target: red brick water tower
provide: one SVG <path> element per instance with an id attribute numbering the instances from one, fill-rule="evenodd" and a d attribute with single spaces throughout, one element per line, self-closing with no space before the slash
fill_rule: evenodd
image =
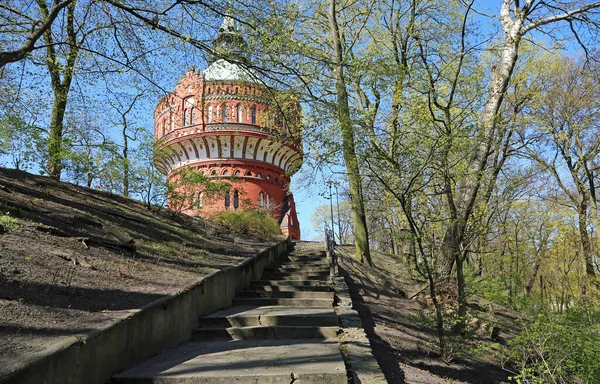
<path id="1" fill-rule="evenodd" d="M 182 210 L 185 214 L 206 216 L 218 211 L 245 209 L 265 209 L 279 222 L 282 233 L 293 239 L 300 239 L 300 229 L 292 194 L 288 190 L 291 175 L 302 165 L 300 118 L 300 107 L 297 101 L 290 96 L 267 87 L 242 63 L 247 63 L 244 53 L 245 43 L 232 18 L 226 16 L 212 45 L 218 53 L 226 53 L 233 58 L 230 62 L 223 59 L 212 58 L 204 72 L 191 69 L 179 80 L 174 91 L 166 95 L 158 104 L 155 110 L 155 138 L 162 153 L 167 155 L 155 158 L 155 166 L 172 182 L 177 182 L 177 172 L 185 168 L 200 172 L 212 179 L 229 183 L 231 187 L 228 193 L 208 199 L 200 190 L 194 197 L 194 203 Z"/>

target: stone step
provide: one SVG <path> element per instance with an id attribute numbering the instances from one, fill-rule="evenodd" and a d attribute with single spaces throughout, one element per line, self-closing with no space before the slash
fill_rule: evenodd
<path id="1" fill-rule="evenodd" d="M 287 261 L 283 261 L 276 263 L 270 265 L 269 267 L 274 267 L 284 265 L 282 266 L 304 267 L 329 267 L 329 262 L 327 261 L 295 261 L 289 260 Z"/>
<path id="2" fill-rule="evenodd" d="M 330 308 L 333 304 L 333 300 L 325 299 L 301 298 L 237 298 L 233 300 L 232 305 L 237 306 L 245 305 L 266 306 L 281 305 L 288 306 L 311 307 L 326 307 Z"/>
<path id="3" fill-rule="evenodd" d="M 287 258 L 326 258 L 327 256 L 325 251 L 318 251 L 316 252 L 293 252 L 287 255 Z"/>
<path id="4" fill-rule="evenodd" d="M 283 306 L 265 306 L 256 308 L 252 306 L 238 306 L 219 311 L 207 316 L 201 317 L 198 321 L 198 328 L 226 328 L 234 326 L 240 327 L 257 326 L 338 326 L 338 317 L 332 308 L 291 307 Z"/>
<path id="5" fill-rule="evenodd" d="M 298 263 L 287 263 L 285 264 L 281 264 L 275 265 L 275 264 L 271 266 L 267 269 L 282 269 L 286 270 L 291 269 L 312 269 L 329 270 L 329 267 L 330 268 L 328 264 L 314 264 L 314 265 Z"/>
<path id="6" fill-rule="evenodd" d="M 249 290 L 271 291 L 278 292 L 287 292 L 302 291 L 325 292 L 333 292 L 332 288 L 327 284 L 311 286 L 307 285 L 291 285 L 269 284 L 269 281 L 256 281 L 250 284 Z M 276 283 L 283 283 L 291 281 L 280 280 L 272 282 Z M 319 282 L 323 283 L 322 281 Z"/>
<path id="7" fill-rule="evenodd" d="M 329 281 L 329 274 L 316 274 L 286 273 L 281 273 L 273 272 L 271 273 L 267 273 L 262 276 L 260 280 L 291 280 L 295 281 L 302 280 L 312 280 Z"/>
<path id="8" fill-rule="evenodd" d="M 257 286 L 285 287 L 315 288 L 313 290 L 324 290 L 331 291 L 332 289 L 330 281 L 318 280 L 253 280 L 250 285 L 250 289 L 256 289 Z"/>
<path id="9" fill-rule="evenodd" d="M 270 298 L 310 298 L 329 299 L 333 300 L 334 292 L 310 291 L 284 291 L 262 290 L 249 290 L 247 291 L 238 291 L 236 295 L 237 298 L 267 297 Z"/>
<path id="10" fill-rule="evenodd" d="M 269 340 L 252 340 L 205 342 L 190 342 L 156 356 L 135 367 L 114 376 L 113 383 L 118 384 L 146 383 L 157 384 L 224 384 L 289 383 L 296 378 L 295 382 L 300 383 L 325 384 L 347 384 L 347 379 L 345 366 L 337 342 L 324 340 Z M 293 371 L 294 377 L 290 376 Z"/>
<path id="11" fill-rule="evenodd" d="M 321 274 L 329 274 L 329 267 L 312 267 L 290 266 L 278 266 L 280 267 L 265 268 L 264 272 L 269 273 L 275 272 L 284 273 L 303 273 L 310 274 L 314 273 Z"/>
<path id="12" fill-rule="evenodd" d="M 199 328 L 194 330 L 192 334 L 192 340 L 200 341 L 231 340 L 273 339 L 335 339 L 339 328 L 338 326 L 321 327 L 317 326 L 252 326 L 248 327 L 210 328 Z"/>
<path id="13" fill-rule="evenodd" d="M 297 256 L 291 255 L 286 258 L 280 259 L 282 263 L 283 262 L 321 262 L 328 263 L 328 258 L 324 256 Z"/>

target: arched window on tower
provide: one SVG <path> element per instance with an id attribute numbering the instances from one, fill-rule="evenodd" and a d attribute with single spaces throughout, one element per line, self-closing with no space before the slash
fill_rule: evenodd
<path id="1" fill-rule="evenodd" d="M 191 108 L 190 115 L 190 125 L 193 125 L 195 122 L 195 108 Z"/>
<path id="2" fill-rule="evenodd" d="M 233 202 L 234 210 L 237 210 L 239 206 L 239 194 L 238 190 L 235 190 L 234 193 Z"/>
<path id="3" fill-rule="evenodd" d="M 237 120 L 238 122 L 242 122 L 243 120 L 243 108 L 238 103 L 237 110 Z"/>
<path id="4" fill-rule="evenodd" d="M 267 192 L 266 197 L 266 206 L 269 210 L 271 208 L 269 208 L 270 206 L 270 196 Z"/>
<path id="5" fill-rule="evenodd" d="M 261 191 L 259 194 L 259 206 L 261 209 L 264 208 L 265 204 L 264 193 Z"/>
<path id="6" fill-rule="evenodd" d="M 249 114 L 249 109 L 247 106 L 245 109 L 245 114 L 246 116 L 245 117 L 247 123 L 250 119 Z"/>
<path id="7" fill-rule="evenodd" d="M 203 207 L 203 192 L 198 192 L 198 193 L 193 195 L 192 198 L 192 209 L 199 209 Z"/>
<path id="8" fill-rule="evenodd" d="M 215 121 L 216 121 L 221 118 L 221 107 L 222 106 L 218 105 L 216 107 L 216 117 Z"/>
<path id="9" fill-rule="evenodd" d="M 193 124 L 193 112 L 195 101 L 196 100 L 192 97 L 188 97 L 185 101 L 183 106 L 184 108 L 184 124 L 182 125 L 187 126 Z"/>
<path id="10" fill-rule="evenodd" d="M 251 122 L 252 124 L 256 124 L 256 119 L 257 115 L 256 111 L 256 107 L 252 107 L 251 112 L 251 120 L 252 118 Z"/>
<path id="11" fill-rule="evenodd" d="M 173 131 L 174 130 L 175 116 L 171 111 L 170 118 L 170 131 Z"/>
<path id="12" fill-rule="evenodd" d="M 224 172 L 223 170 L 222 176 L 229 176 L 229 173 L 226 169 Z"/>
<path id="13" fill-rule="evenodd" d="M 212 123 L 213 121 L 213 110 L 212 105 L 209 105 L 207 108 L 207 117 L 208 123 Z"/>
<path id="14" fill-rule="evenodd" d="M 226 192 L 225 197 L 225 206 L 226 210 L 229 210 L 230 204 L 230 192 Z"/>
<path id="15" fill-rule="evenodd" d="M 222 116 L 222 120 L 223 122 L 227 122 L 228 120 L 228 109 L 226 104 L 223 104 L 222 107 L 222 112 L 223 112 Z"/>

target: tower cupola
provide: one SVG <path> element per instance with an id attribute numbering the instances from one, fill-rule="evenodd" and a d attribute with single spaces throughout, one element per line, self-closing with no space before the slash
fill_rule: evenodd
<path id="1" fill-rule="evenodd" d="M 229 7 L 228 15 L 225 16 L 217 35 L 213 40 L 212 44 L 213 48 L 213 52 L 209 57 L 208 62 L 211 64 L 220 59 L 224 59 L 230 62 L 238 62 L 246 64 L 249 64 L 249 60 L 247 56 L 248 47 L 246 42 L 238 28 L 236 19 L 231 14 L 233 13 L 233 9 Z"/>

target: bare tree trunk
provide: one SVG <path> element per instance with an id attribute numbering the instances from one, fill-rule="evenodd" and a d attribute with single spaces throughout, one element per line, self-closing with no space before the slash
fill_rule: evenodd
<path id="1" fill-rule="evenodd" d="M 595 270 L 592 256 L 591 245 L 589 235 L 587 228 L 588 221 L 587 218 L 587 202 L 583 200 L 580 204 L 578 211 L 578 224 L 583 253 L 584 253 L 584 256 L 586 268 L 586 273 L 589 278 L 595 278 Z"/>
<path id="2" fill-rule="evenodd" d="M 51 115 L 48 143 L 48 155 L 47 172 L 50 177 L 57 180 L 60 180 L 62 168 L 63 148 L 62 144 L 63 138 L 63 126 L 65 111 L 66 111 L 68 90 L 65 92 L 59 84 L 56 88 L 53 83 L 54 94 L 54 98 Z"/>
<path id="3" fill-rule="evenodd" d="M 61 176 L 62 166 L 62 160 L 64 156 L 62 143 L 63 137 L 64 118 L 67 105 L 67 100 L 74 72 L 74 67 L 79 51 L 74 24 L 74 17 L 76 1 L 72 1 L 67 5 L 66 21 L 66 25 L 68 52 L 64 68 L 57 58 L 51 29 L 47 29 L 44 34 L 44 39 L 47 46 L 46 64 L 50 75 L 52 88 L 54 93 L 54 99 L 50 123 L 48 149 L 48 157 L 47 172 L 50 177 L 59 180 Z M 45 0 L 36 0 L 45 19 L 50 17 L 48 9 Z"/>
<path id="4" fill-rule="evenodd" d="M 528 280 L 525 287 L 526 295 L 529 296 L 532 290 L 534 284 L 537 278 L 541 264 L 545 257 L 547 244 L 547 239 L 544 239 L 540 245 L 540 249 L 537 254 L 534 263 L 533 271 L 532 275 Z M 541 277 L 540 275 L 540 285 L 541 283 Z"/>
<path id="5" fill-rule="evenodd" d="M 343 71 L 343 59 L 341 38 L 336 16 L 336 0 L 330 0 L 329 7 L 328 17 L 331 30 L 331 36 L 334 53 L 332 59 L 336 81 L 337 105 L 337 111 L 342 137 L 343 154 L 349 181 L 350 193 L 356 250 L 356 258 L 362 262 L 373 265 L 370 253 L 368 232 L 362 192 L 362 184 L 355 147 L 354 130 L 350 115 L 349 103 L 346 82 Z"/>

